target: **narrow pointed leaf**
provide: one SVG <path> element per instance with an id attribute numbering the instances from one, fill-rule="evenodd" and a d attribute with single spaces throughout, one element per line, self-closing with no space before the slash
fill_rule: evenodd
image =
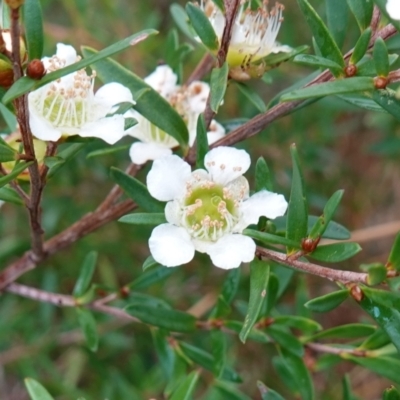
<path id="1" fill-rule="evenodd" d="M 38 59 L 42 58 L 44 38 L 43 31 L 43 21 L 41 4 L 40 0 L 25 0 L 23 7 L 24 28 L 28 54 L 29 56 L 29 60 Z"/>
<path id="2" fill-rule="evenodd" d="M 352 323 L 350 324 L 342 325 L 331 328 L 315 334 L 307 338 L 307 342 L 312 341 L 319 339 L 349 339 L 360 338 L 368 336 L 372 334 L 376 331 L 376 327 L 372 325 L 356 323 Z"/>
<path id="3" fill-rule="evenodd" d="M 384 346 L 385 346 L 391 342 L 390 338 L 387 334 L 383 329 L 379 327 L 373 334 L 364 340 L 364 341 L 358 348 L 362 350 L 371 350 L 378 349 Z"/>
<path id="4" fill-rule="evenodd" d="M 223 284 L 221 291 L 221 295 L 224 299 L 227 304 L 230 304 L 233 300 L 237 292 L 239 286 L 240 280 L 240 268 L 235 268 L 237 269 L 232 269 L 228 274 Z"/>
<path id="5" fill-rule="evenodd" d="M 30 396 L 31 400 L 54 400 L 54 399 L 44 387 L 40 383 L 35 380 L 31 378 L 25 378 L 24 382 Z"/>
<path id="6" fill-rule="evenodd" d="M 305 307 L 306 307 L 312 311 L 317 312 L 326 312 L 331 310 L 337 307 L 345 300 L 349 297 L 349 290 L 346 289 L 333 292 L 326 295 L 315 298 L 305 303 Z"/>
<path id="7" fill-rule="evenodd" d="M 167 379 L 171 379 L 176 355 L 168 341 L 168 336 L 166 331 L 158 329 L 152 329 L 151 331 L 153 340 L 154 348 L 157 354 L 160 364 Z"/>
<path id="8" fill-rule="evenodd" d="M 256 165 L 255 180 L 255 188 L 256 192 L 263 190 L 273 191 L 273 188 L 272 177 L 267 164 L 264 158 L 260 157 L 257 161 Z"/>
<path id="9" fill-rule="evenodd" d="M 73 292 L 73 297 L 79 297 L 85 294 L 89 287 L 95 270 L 97 259 L 97 252 L 91 251 L 86 256 L 83 263 L 76 283 Z"/>
<path id="10" fill-rule="evenodd" d="M 126 194 L 130 197 L 137 203 L 139 207 L 148 212 L 161 213 L 163 212 L 165 207 L 163 203 L 153 198 L 150 194 L 146 186 L 135 178 L 128 175 L 122 171 L 116 168 L 112 167 L 111 170 L 111 176 L 116 183 L 124 190 Z"/>
<path id="11" fill-rule="evenodd" d="M 164 213 L 131 213 L 133 214 L 128 214 L 122 217 L 117 221 L 130 224 L 143 225 L 157 225 L 162 224 L 167 222 Z"/>
<path id="12" fill-rule="evenodd" d="M 169 398 L 171 400 L 188 400 L 192 399 L 192 395 L 194 391 L 199 375 L 199 371 L 193 371 L 183 380 Z"/>
<path id="13" fill-rule="evenodd" d="M 201 169 L 205 169 L 204 162 L 204 158 L 209 150 L 207 131 L 205 124 L 204 115 L 200 114 L 197 121 L 196 140 L 196 168 Z"/>
<path id="14" fill-rule="evenodd" d="M 384 109 L 397 119 L 400 122 L 400 100 L 396 97 L 396 92 L 388 88 L 384 90 L 374 90 L 372 93 L 372 99 Z"/>
<path id="15" fill-rule="evenodd" d="M 9 187 L 4 187 L 0 188 L 0 200 L 11 203 L 19 205 L 23 205 L 24 203 L 20 196 L 12 189 Z"/>
<path id="16" fill-rule="evenodd" d="M 274 325 L 285 326 L 290 327 L 301 330 L 307 332 L 312 332 L 322 330 L 322 326 L 314 320 L 307 318 L 299 316 L 293 315 L 283 315 L 274 317 Z"/>
<path id="17" fill-rule="evenodd" d="M 227 345 L 226 334 L 220 330 L 214 330 L 211 334 L 212 354 L 214 358 L 213 371 L 216 377 L 221 377 L 223 373 L 225 367 L 226 361 Z"/>
<path id="18" fill-rule="evenodd" d="M 379 37 L 375 42 L 373 50 L 373 57 L 375 65 L 376 70 L 379 77 L 380 76 L 387 77 L 389 72 L 389 64 L 388 51 L 385 42 L 382 38 Z"/>
<path id="19" fill-rule="evenodd" d="M 16 160 L 17 152 L 13 149 L 8 146 L 2 145 L 0 143 L 0 163 L 2 163 Z"/>
<path id="20" fill-rule="evenodd" d="M 264 102 L 257 92 L 252 88 L 240 82 L 236 81 L 235 82 L 235 83 L 239 90 L 246 98 L 249 102 L 251 102 L 260 113 L 263 113 L 267 111 L 267 108 Z"/>
<path id="21" fill-rule="evenodd" d="M 388 387 L 390 388 L 385 389 L 383 396 L 383 400 L 400 400 L 400 393 L 394 386 Z"/>
<path id="22" fill-rule="evenodd" d="M 31 161 L 29 162 L 21 162 L 17 164 L 14 168 L 8 175 L 0 177 L 0 188 L 4 186 L 8 183 L 16 178 L 27 168 L 34 162 Z"/>
<path id="23" fill-rule="evenodd" d="M 350 64 L 356 64 L 360 61 L 367 51 L 370 40 L 371 39 L 372 31 L 370 27 L 368 27 L 360 36 L 355 45 L 354 50 L 350 58 Z"/>
<path id="24" fill-rule="evenodd" d="M 144 262 L 142 266 L 142 268 L 143 272 L 150 268 L 157 266 L 161 266 L 160 265 L 157 261 L 156 262 L 152 256 L 149 256 Z"/>
<path id="25" fill-rule="evenodd" d="M 247 313 L 242 330 L 239 335 L 240 340 L 245 343 L 247 337 L 258 317 L 261 307 L 266 295 L 266 290 L 269 276 L 270 268 L 268 264 L 262 261 L 256 259 L 250 263 L 250 295 Z"/>
<path id="26" fill-rule="evenodd" d="M 187 3 L 186 7 L 186 11 L 189 17 L 191 23 L 194 29 L 199 37 L 201 41 L 205 46 L 211 50 L 218 50 L 219 44 L 218 38 L 208 18 L 203 11 L 199 6 L 192 3 Z"/>
<path id="27" fill-rule="evenodd" d="M 86 343 L 89 349 L 94 352 L 97 351 L 98 347 L 99 339 L 97 329 L 96 322 L 92 314 L 87 308 L 77 307 L 76 310 L 78 318 L 79 324 L 82 330 L 86 340 Z"/>
<path id="28" fill-rule="evenodd" d="M 34 90 L 44 85 L 71 73 L 72 73 L 96 63 L 144 40 L 149 36 L 157 33 L 157 31 L 150 29 L 136 33 L 100 51 L 95 53 L 90 57 L 85 58 L 77 62 L 45 75 L 41 80 L 34 80 L 27 77 L 24 77 L 16 81 L 6 93 L 1 101 L 6 104 L 31 90 Z"/>
<path id="29" fill-rule="evenodd" d="M 129 288 L 137 290 L 146 288 L 165 279 L 172 274 L 176 270 L 173 268 L 167 268 L 163 266 L 152 268 L 147 270 L 143 273 L 136 279 L 128 285 Z"/>
<path id="30" fill-rule="evenodd" d="M 344 68 L 345 64 L 341 53 L 335 41 L 331 35 L 328 29 L 322 20 L 311 5 L 307 0 L 298 0 L 298 3 L 301 9 L 312 32 L 319 49 L 322 54 L 322 56 L 335 62 Z"/>
<path id="31" fill-rule="evenodd" d="M 302 239 L 306 237 L 308 220 L 308 207 L 305 192 L 302 174 L 300 168 L 300 164 L 296 147 L 292 144 L 291 149 L 292 162 L 293 166 L 291 191 L 287 215 L 286 234 L 286 238 L 299 244 L 300 245 Z M 287 246 L 287 252 L 290 253 L 296 250 L 296 246 Z"/>
<path id="32" fill-rule="evenodd" d="M 337 0 L 333 2 L 329 0 L 326 0 L 325 3 L 326 7 L 327 21 L 327 26 L 339 48 L 342 48 L 344 43 L 348 26 L 349 10 L 345 0 Z"/>
<path id="33" fill-rule="evenodd" d="M 186 125 L 178 113 L 158 92 L 153 89 L 135 74 L 113 60 L 109 59 L 104 59 L 92 64 L 96 71 L 97 75 L 104 83 L 115 82 L 121 83 L 128 88 L 132 93 L 135 100 L 136 98 L 135 93 L 140 92 L 141 96 L 134 107 L 140 114 L 165 132 L 173 137 L 185 148 L 189 138 L 188 130 Z M 82 47 L 82 53 L 84 57 L 90 59 L 93 55 L 100 54 L 95 50 L 88 47 Z M 142 89 L 146 89 L 145 93 Z"/>
<path id="34" fill-rule="evenodd" d="M 183 33 L 189 38 L 193 40 L 194 40 L 193 30 L 190 25 L 188 16 L 184 8 L 180 5 L 176 3 L 172 3 L 170 7 L 170 12 L 177 26 L 181 31 Z"/>
<path id="35" fill-rule="evenodd" d="M 265 315 L 269 315 L 277 300 L 279 296 L 280 288 L 280 282 L 278 278 L 275 274 L 271 272 L 269 278 L 267 288 L 266 304 L 265 311 Z"/>
<path id="36" fill-rule="evenodd" d="M 212 111 L 217 112 L 220 105 L 224 98 L 227 86 L 228 77 L 229 69 L 227 61 L 221 68 L 214 68 L 211 73 L 210 86 L 211 93 L 210 94 L 211 98 L 210 105 Z"/>
<path id="37" fill-rule="evenodd" d="M 400 271 L 400 234 L 399 232 L 396 236 L 395 240 L 390 253 L 388 260 L 387 267 L 392 268 L 397 271 Z"/>
<path id="38" fill-rule="evenodd" d="M 343 70 L 343 69 L 340 65 L 335 62 L 331 60 L 326 58 L 313 55 L 301 54 L 296 56 L 293 60 L 293 62 L 304 65 L 326 69 L 328 69 L 335 70 L 337 74 L 340 74 Z"/>
<path id="39" fill-rule="evenodd" d="M 296 356 L 300 357 L 304 357 L 304 350 L 303 346 L 299 340 L 293 335 L 278 326 L 272 325 L 266 329 L 267 334 L 282 348 L 286 349 L 289 352 Z"/>
<path id="40" fill-rule="evenodd" d="M 359 92 L 370 90 L 374 90 L 375 87 L 373 78 L 367 77 L 354 77 L 352 78 L 342 79 L 318 84 L 292 91 L 292 92 L 285 94 L 281 97 L 281 101 L 289 101 L 305 99 L 316 97 Z"/>
<path id="41" fill-rule="evenodd" d="M 308 255 L 310 257 L 319 261 L 327 262 L 332 263 L 340 262 L 348 259 L 352 257 L 361 251 L 361 246 L 357 243 L 348 242 L 344 243 L 336 243 L 325 245 L 318 246 L 313 252 Z"/>
<path id="42" fill-rule="evenodd" d="M 347 0 L 350 9 L 354 15 L 361 31 L 363 31 L 369 27 L 372 17 L 373 9 L 373 5 L 374 7 L 373 1 L 359 0 Z"/>
<path id="43" fill-rule="evenodd" d="M 16 130 L 17 122 L 15 114 L 10 111 L 4 104 L 0 103 L 0 112 L 4 120 L 7 125 L 8 129 L 10 132 L 14 132 Z"/>
<path id="44" fill-rule="evenodd" d="M 263 383 L 261 381 L 257 381 L 257 386 L 260 392 L 262 400 L 285 400 L 280 394 L 273 390 L 269 388 Z"/>
<path id="45" fill-rule="evenodd" d="M 176 310 L 171 310 L 143 305 L 138 306 L 136 305 L 128 305 L 125 309 L 127 313 L 137 318 L 143 322 L 152 325 L 172 331 L 179 332 L 193 332 L 196 328 L 196 318 L 188 313 Z"/>

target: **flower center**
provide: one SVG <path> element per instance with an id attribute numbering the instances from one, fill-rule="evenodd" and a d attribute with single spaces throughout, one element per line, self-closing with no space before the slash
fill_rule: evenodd
<path id="1" fill-rule="evenodd" d="M 231 197 L 229 192 L 226 188 L 217 185 L 211 181 L 207 181 L 200 186 L 188 192 L 185 203 L 183 218 L 184 218 L 184 224 L 194 238 L 213 241 L 217 240 L 224 234 L 231 231 L 233 227 L 238 221 L 238 217 L 237 206 L 235 202 Z"/>

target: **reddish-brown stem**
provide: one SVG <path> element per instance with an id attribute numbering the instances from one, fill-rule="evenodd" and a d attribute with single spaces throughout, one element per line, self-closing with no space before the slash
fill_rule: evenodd
<path id="1" fill-rule="evenodd" d="M 213 67 L 215 64 L 215 60 L 213 56 L 209 53 L 206 53 L 202 59 L 191 74 L 188 79 L 187 79 L 185 84 L 188 85 L 193 82 L 201 79 L 205 75 L 210 72 Z"/>
<path id="2" fill-rule="evenodd" d="M 332 354 L 338 355 L 345 354 L 345 353 L 360 357 L 365 357 L 366 353 L 365 351 L 354 349 L 350 349 L 335 347 L 319 343 L 307 343 L 306 346 L 307 347 L 312 350 L 318 352 Z"/>
<path id="3" fill-rule="evenodd" d="M 334 269 L 290 258 L 290 257 L 285 254 L 275 251 L 260 247 L 257 247 L 256 255 L 257 255 L 277 262 L 290 267 L 294 269 L 315 275 L 337 282 L 346 283 L 354 282 L 367 284 L 369 274 L 350 271 L 346 271 Z"/>

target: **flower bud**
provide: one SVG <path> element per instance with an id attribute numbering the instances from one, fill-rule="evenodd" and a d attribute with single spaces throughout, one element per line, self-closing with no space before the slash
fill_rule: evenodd
<path id="1" fill-rule="evenodd" d="M 41 60 L 38 59 L 34 59 L 28 63 L 26 72 L 28 77 L 38 80 L 42 78 L 46 73 L 46 70 Z"/>
<path id="2" fill-rule="evenodd" d="M 1 33 L 5 47 L 5 48 L 8 52 L 12 53 L 12 47 L 11 34 L 9 29 L 5 29 L 1 30 Z M 27 51 L 26 48 L 25 43 L 22 37 L 20 37 L 20 53 L 21 63 L 25 63 L 27 61 L 28 57 Z"/>
<path id="3" fill-rule="evenodd" d="M 12 85 L 14 78 L 13 68 L 11 62 L 12 61 L 9 61 L 4 58 L 0 58 L 0 86 L 7 89 Z"/>
<path id="4" fill-rule="evenodd" d="M 12 9 L 16 9 L 22 6 L 23 5 L 25 0 L 5 0 L 5 3 Z"/>
<path id="5" fill-rule="evenodd" d="M 33 142 L 35 154 L 40 169 L 44 167 L 44 160 L 46 152 L 46 146 L 47 148 L 46 142 L 37 139 L 33 139 Z M 9 135 L 4 139 L 10 147 L 18 151 L 20 150 L 20 146 L 22 146 L 22 142 L 21 135 L 19 131 L 18 131 Z M 10 162 L 1 163 L 6 173 L 10 173 L 15 166 L 16 161 L 8 161 Z M 21 180 L 30 181 L 29 173 L 28 169 L 23 170 L 17 178 Z"/>

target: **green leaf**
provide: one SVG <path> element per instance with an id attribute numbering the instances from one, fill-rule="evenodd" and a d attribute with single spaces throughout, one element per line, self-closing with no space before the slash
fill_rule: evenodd
<path id="1" fill-rule="evenodd" d="M 205 124 L 204 115 L 200 114 L 197 121 L 196 138 L 196 168 L 201 169 L 205 169 L 204 162 L 204 156 L 208 153 L 209 149 L 207 131 Z"/>
<path id="2" fill-rule="evenodd" d="M 387 77 L 389 73 L 389 64 L 388 51 L 384 40 L 380 37 L 378 37 L 375 42 L 373 50 L 373 57 L 377 74 L 378 76 Z"/>
<path id="3" fill-rule="evenodd" d="M 29 60 L 38 59 L 42 59 L 44 38 L 43 31 L 43 21 L 41 4 L 40 0 L 25 0 L 23 7 L 23 13 L 25 36 L 29 58 Z"/>
<path id="4" fill-rule="evenodd" d="M 393 246 L 392 246 L 390 254 L 388 259 L 387 266 L 389 268 L 391 268 L 397 271 L 400 271 L 400 231 L 396 236 Z"/>
<path id="5" fill-rule="evenodd" d="M 174 20 L 174 21 L 180 30 L 189 38 L 193 40 L 194 40 L 194 36 L 190 25 L 189 24 L 189 19 L 187 14 L 182 6 L 176 3 L 172 3 L 170 7 L 170 12 Z"/>
<path id="6" fill-rule="evenodd" d="M 387 378 L 395 383 L 400 384 L 400 375 L 398 372 L 400 369 L 400 360 L 396 358 L 386 357 L 388 356 L 374 357 L 357 357 L 352 355 L 348 353 L 343 353 L 339 356 L 346 360 L 351 361 Z"/>
<path id="7" fill-rule="evenodd" d="M 257 110 L 261 113 L 267 112 L 267 108 L 264 102 L 257 92 L 251 87 L 240 82 L 236 81 L 234 81 L 240 92 L 245 96 L 248 101 L 254 105 Z"/>
<path id="8" fill-rule="evenodd" d="M 370 111 L 385 113 L 386 113 L 386 111 L 374 101 L 370 98 L 363 94 L 346 94 L 344 95 L 338 95 L 337 97 L 345 101 L 350 104 L 363 109 Z"/>
<path id="9" fill-rule="evenodd" d="M 394 386 L 388 387 L 390 388 L 385 389 L 383 396 L 383 400 L 400 400 L 400 393 Z"/>
<path id="10" fill-rule="evenodd" d="M 76 310 L 78 318 L 79 324 L 82 330 L 88 347 L 91 351 L 96 352 L 98 348 L 99 339 L 97 329 L 96 322 L 92 314 L 88 309 L 80 307 L 76 307 Z"/>
<path id="11" fill-rule="evenodd" d="M 273 191 L 273 188 L 272 177 L 269 170 L 268 166 L 264 158 L 263 157 L 259 157 L 256 164 L 255 179 L 255 191 L 257 192 L 263 190 Z"/>
<path id="12" fill-rule="evenodd" d="M 221 293 L 221 295 L 227 304 L 230 304 L 233 300 L 237 292 L 239 286 L 240 280 L 240 268 L 237 268 L 230 270 L 222 286 Z"/>
<path id="13" fill-rule="evenodd" d="M 203 44 L 212 51 L 216 51 L 219 47 L 219 43 L 218 38 L 208 18 L 203 11 L 199 6 L 192 3 L 186 3 L 186 11 L 189 17 L 191 23 L 193 27 L 200 39 Z"/>
<path id="14" fill-rule="evenodd" d="M 328 29 L 322 20 L 311 5 L 307 0 L 298 0 L 299 5 L 301 9 L 312 32 L 319 49 L 321 52 L 322 56 L 333 61 L 338 64 L 343 68 L 346 67 L 341 53 L 335 41 L 331 35 Z M 335 75 L 335 70 L 331 72 Z"/>
<path id="15" fill-rule="evenodd" d="M 321 83 L 295 90 L 282 96 L 280 101 L 290 101 L 297 100 L 341 94 L 358 92 L 372 90 L 375 88 L 374 83 L 374 79 L 369 77 L 353 77 L 351 78 L 334 80 L 329 82 Z"/>
<path id="16" fill-rule="evenodd" d="M 372 18 L 373 8 L 374 5 L 372 0 L 347 0 L 350 9 L 354 15 L 361 31 L 363 31 L 369 27 Z"/>
<path id="17" fill-rule="evenodd" d="M 17 126 L 17 122 L 15 114 L 10 111 L 4 104 L 0 103 L 0 112 L 3 117 L 6 124 L 10 132 L 15 132 Z"/>
<path id="18" fill-rule="evenodd" d="M 322 216 L 320 216 L 311 229 L 308 236 L 312 239 L 316 239 L 322 237 L 329 224 L 335 213 L 337 208 L 339 205 L 343 195 L 344 191 L 342 190 L 337 190 L 331 197 L 326 204 L 324 208 Z"/>
<path id="19" fill-rule="evenodd" d="M 301 54 L 296 56 L 293 60 L 293 62 L 300 64 L 326 69 L 328 68 L 336 71 L 336 75 L 342 73 L 343 69 L 340 65 L 333 61 L 323 57 L 313 55 Z"/>
<path id="20" fill-rule="evenodd" d="M 349 259 L 362 250 L 359 244 L 351 242 L 346 242 L 344 243 L 336 243 L 325 245 L 319 246 L 311 253 L 308 256 L 319 261 L 334 263 L 340 262 Z"/>
<path id="21" fill-rule="evenodd" d="M 271 341 L 272 340 L 268 337 L 266 333 L 260 330 L 253 327 L 250 331 L 247 337 L 247 339 L 261 343 L 270 343 Z M 224 322 L 224 326 L 229 329 L 239 334 L 242 330 L 243 324 L 241 321 L 229 320 L 225 320 Z"/>
<path id="22" fill-rule="evenodd" d="M 326 0 L 325 3 L 326 7 L 327 21 L 327 26 L 339 48 L 343 47 L 344 42 L 348 25 L 349 10 L 346 3 L 346 0 L 337 0 L 333 2 L 329 0 Z"/>
<path id="23" fill-rule="evenodd" d="M 100 156 L 113 154 L 117 152 L 124 151 L 128 150 L 129 149 L 131 145 L 129 144 L 130 145 L 112 146 L 101 149 L 93 151 L 87 154 L 86 158 L 88 159 Z"/>
<path id="24" fill-rule="evenodd" d="M 211 73 L 210 84 L 210 94 L 211 98 L 210 103 L 211 110 L 216 113 L 224 98 L 227 86 L 228 77 L 229 69 L 228 64 L 226 61 L 221 68 L 214 68 Z"/>
<path id="25" fill-rule="evenodd" d="M 302 247 L 298 244 L 298 243 L 294 241 L 281 236 L 280 236 L 265 232 L 261 232 L 251 229 L 245 229 L 242 233 L 247 236 L 251 237 L 263 243 L 270 244 L 278 244 L 298 249 Z"/>
<path id="26" fill-rule="evenodd" d="M 305 307 L 315 312 L 326 312 L 332 310 L 337 307 L 345 300 L 349 297 L 349 290 L 347 289 L 337 291 L 333 292 L 326 295 L 315 298 L 305 303 Z"/>
<path id="27" fill-rule="evenodd" d="M 34 163 L 31 161 L 29 162 L 21 162 L 15 165 L 14 169 L 7 175 L 0 178 L 0 188 L 4 186 L 11 181 L 18 177 L 20 174 L 22 172 L 31 165 Z"/>
<path id="28" fill-rule="evenodd" d="M 376 331 L 376 327 L 372 325 L 366 324 L 356 323 L 352 323 L 334 327 L 315 334 L 311 336 L 306 339 L 307 342 L 311 341 L 315 341 L 317 339 L 349 339 L 360 338 L 371 335 Z"/>
<path id="29" fill-rule="evenodd" d="M 315 321 L 311 319 L 299 316 L 291 315 L 283 315 L 274 317 L 274 325 L 286 326 L 297 329 L 307 332 L 311 332 L 318 331 L 322 329 L 321 325 Z"/>
<path id="30" fill-rule="evenodd" d="M 375 331 L 372 335 L 365 339 L 363 343 L 358 347 L 361 350 L 372 350 L 380 348 L 390 343 L 391 342 L 390 338 L 387 334 L 382 328 L 379 328 L 375 330 Z"/>
<path id="31" fill-rule="evenodd" d="M 40 80 L 34 80 L 27 77 L 24 77 L 16 81 L 6 93 L 2 100 L 5 105 L 20 96 L 32 90 L 35 90 L 44 85 L 69 74 L 85 68 L 103 59 L 111 56 L 119 52 L 144 40 L 149 36 L 157 33 L 157 31 L 151 29 L 147 29 L 130 36 L 94 54 L 90 57 L 85 58 L 77 62 L 55 71 L 47 74 Z"/>
<path id="32" fill-rule="evenodd" d="M 122 171 L 112 166 L 111 171 L 111 176 L 114 181 L 124 190 L 126 194 L 134 200 L 138 205 L 138 206 L 151 213 L 161 213 L 164 211 L 165 205 L 161 202 L 153 198 L 150 194 L 146 186 L 134 177 L 128 175 Z"/>
<path id="33" fill-rule="evenodd" d="M 287 215 L 286 238 L 297 243 L 299 246 L 303 238 L 305 238 L 307 233 L 308 209 L 303 180 L 297 150 L 295 144 L 290 147 L 293 167 L 291 191 Z M 291 253 L 296 250 L 297 246 L 287 246 L 287 253 Z"/>
<path id="34" fill-rule="evenodd" d="M 25 385 L 30 396 L 31 400 L 54 400 L 54 399 L 49 393 L 40 383 L 35 380 L 31 378 L 25 378 L 24 381 Z"/>
<path id="35" fill-rule="evenodd" d="M 88 289 L 94 273 L 96 265 L 97 259 L 97 252 L 91 250 L 86 256 L 83 263 L 77 280 L 75 286 L 73 290 L 73 296 L 78 298 L 84 295 Z"/>
<path id="36" fill-rule="evenodd" d="M 134 290 L 144 289 L 156 283 L 165 279 L 176 270 L 173 268 L 167 268 L 163 266 L 152 268 L 147 270 L 140 276 L 127 286 L 131 289 L 136 289 Z"/>
<path id="37" fill-rule="evenodd" d="M 0 163 L 12 161 L 15 161 L 18 153 L 15 150 L 8 146 L 0 144 Z"/>
<path id="38" fill-rule="evenodd" d="M 91 63 L 96 71 L 97 75 L 104 83 L 115 82 L 121 83 L 131 91 L 135 99 L 135 93 L 142 91 L 141 96 L 134 107 L 141 115 L 163 131 L 175 138 L 179 142 L 181 146 L 186 147 L 189 137 L 187 126 L 178 113 L 159 93 L 148 85 L 136 75 L 116 62 L 110 59 L 104 59 L 95 63 Z M 82 47 L 82 53 L 85 58 L 90 59 L 98 53 L 94 49 L 87 47 Z M 145 93 L 142 89 L 146 89 Z"/>
<path id="39" fill-rule="evenodd" d="M 354 50 L 350 58 L 349 64 L 356 64 L 362 59 L 366 52 L 367 52 L 372 33 L 372 30 L 369 26 L 360 36 L 355 45 Z"/>
<path id="40" fill-rule="evenodd" d="M 368 270 L 368 277 L 367 281 L 368 285 L 369 285 L 373 286 L 383 282 L 386 278 L 387 274 L 387 270 L 384 265 L 380 264 L 375 264 L 377 265 L 372 265 Z"/>
<path id="41" fill-rule="evenodd" d="M 260 392 L 262 400 L 285 400 L 280 394 L 273 390 L 269 388 L 263 383 L 261 381 L 257 381 L 257 386 Z"/>
<path id="42" fill-rule="evenodd" d="M 302 399 L 313 400 L 314 398 L 314 390 L 312 381 L 309 372 L 302 359 L 298 356 L 294 355 L 286 349 L 282 348 L 280 351 L 284 363 Z"/>
<path id="43" fill-rule="evenodd" d="M 250 264 L 250 295 L 247 314 L 241 331 L 239 335 L 240 340 L 245 343 L 248 335 L 259 315 L 263 301 L 266 295 L 266 290 L 268 282 L 270 267 L 267 263 L 257 259 L 254 259 Z"/>
<path id="44" fill-rule="evenodd" d="M 303 346 L 299 340 L 295 336 L 291 334 L 286 331 L 282 327 L 271 325 L 266 330 L 267 334 L 282 348 L 286 350 L 296 356 L 300 357 L 304 357 L 304 350 Z"/>
<path id="45" fill-rule="evenodd" d="M 24 203 L 20 196 L 12 189 L 9 187 L 4 187 L 0 188 L 0 200 L 11 203 L 19 205 L 24 205 Z"/>
<path id="46" fill-rule="evenodd" d="M 166 331 L 158 329 L 151 329 L 152 336 L 153 340 L 154 348 L 156 352 L 165 376 L 169 380 L 172 376 L 173 368 L 175 361 L 175 353 L 172 349 L 168 341 L 168 336 Z"/>
<path id="47" fill-rule="evenodd" d="M 372 93 L 372 99 L 378 104 L 385 110 L 395 117 L 400 122 L 400 102 L 396 95 L 396 92 L 388 88 L 383 90 L 374 90 Z"/>
<path id="48" fill-rule="evenodd" d="M 363 297 L 359 304 L 381 327 L 387 334 L 399 352 L 400 352 L 400 312 L 398 311 L 400 299 L 393 294 L 392 293 L 381 290 L 364 287 L 362 289 Z"/>
<path id="49" fill-rule="evenodd" d="M 54 176 L 63 165 L 64 165 L 79 153 L 87 144 L 85 143 L 70 143 L 72 144 L 67 144 L 67 147 L 58 152 L 58 157 L 64 160 L 64 162 L 62 163 L 58 163 L 54 165 L 51 166 L 47 175 L 49 179 Z"/>
<path id="50" fill-rule="evenodd" d="M 152 256 L 149 256 L 144 262 L 142 266 L 142 268 L 143 272 L 150 268 L 157 266 L 161 266 L 160 265 L 157 261 L 156 262 Z"/>
<path id="51" fill-rule="evenodd" d="M 265 312 L 266 315 L 269 315 L 277 300 L 279 296 L 280 286 L 280 282 L 278 278 L 274 273 L 270 273 L 267 289 L 266 303 Z"/>
<path id="52" fill-rule="evenodd" d="M 236 400 L 252 400 L 248 396 L 243 393 L 236 387 L 228 384 L 222 381 L 220 381 L 216 380 L 214 385 L 215 389 L 219 392 L 223 399 Z"/>
<path id="53" fill-rule="evenodd" d="M 214 358 L 213 367 L 213 371 L 216 377 L 220 378 L 222 375 L 225 368 L 226 360 L 227 347 L 226 334 L 220 330 L 215 330 L 211 332 L 211 343 L 212 353 Z"/>
<path id="54" fill-rule="evenodd" d="M 167 222 L 164 213 L 131 213 L 133 214 L 128 214 L 122 217 L 117 221 L 130 224 L 143 225 L 157 225 L 162 224 Z"/>
<path id="55" fill-rule="evenodd" d="M 125 309 L 127 313 L 137 318 L 145 323 L 176 332 L 192 332 L 196 330 L 196 318 L 188 313 L 176 310 L 171 310 L 144 305 L 137 306 L 135 305 L 128 305 Z"/>
<path id="56" fill-rule="evenodd" d="M 171 400 L 188 400 L 192 399 L 192 395 L 194 391 L 199 375 L 199 371 L 192 371 L 178 386 L 176 390 L 172 393 L 171 397 L 168 398 Z"/>
<path id="57" fill-rule="evenodd" d="M 353 400 L 354 398 L 351 391 L 351 386 L 349 376 L 346 374 L 343 378 L 342 382 L 343 392 L 343 400 Z"/>

